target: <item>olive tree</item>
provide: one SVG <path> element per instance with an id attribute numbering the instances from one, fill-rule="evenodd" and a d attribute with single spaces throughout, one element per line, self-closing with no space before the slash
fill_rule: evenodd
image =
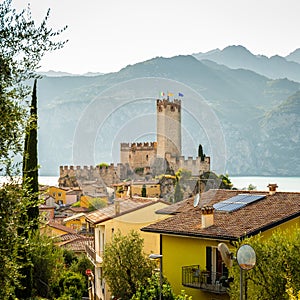
<path id="1" fill-rule="evenodd" d="M 152 269 L 152 263 L 149 258 L 147 258 L 143 252 L 143 240 L 136 231 L 132 231 L 127 235 L 121 235 L 120 231 L 114 234 L 112 241 L 105 246 L 105 250 L 103 258 L 103 276 L 108 284 L 111 292 L 115 297 L 120 298 L 124 300 L 129 299 L 135 294 L 140 284 L 144 284 L 147 282 L 147 278 L 151 277 Z"/>

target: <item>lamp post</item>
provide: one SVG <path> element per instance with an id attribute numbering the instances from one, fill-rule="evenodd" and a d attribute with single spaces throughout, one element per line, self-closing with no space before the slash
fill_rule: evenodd
<path id="1" fill-rule="evenodd" d="M 160 270 L 159 268 L 160 274 L 160 285 L 159 296 L 159 300 L 161 300 L 162 296 L 162 259 L 163 255 L 159 254 L 150 254 L 149 257 L 151 259 L 159 259 L 160 261 Z"/>

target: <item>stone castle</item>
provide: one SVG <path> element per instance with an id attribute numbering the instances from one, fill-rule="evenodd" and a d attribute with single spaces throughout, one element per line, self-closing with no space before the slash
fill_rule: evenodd
<path id="1" fill-rule="evenodd" d="M 59 184 L 62 185 L 68 184 L 66 180 L 72 185 L 71 178 L 75 178 L 87 181 L 96 180 L 100 185 L 101 180 L 106 186 L 130 178 L 135 180 L 135 176 L 145 177 L 149 177 L 162 174 L 173 174 L 180 169 L 184 169 L 190 171 L 193 176 L 198 176 L 210 170 L 210 157 L 189 157 L 186 159 L 181 154 L 181 100 L 175 99 L 171 102 L 168 97 L 167 99 L 157 99 L 156 103 L 157 125 L 157 141 L 153 142 L 133 143 L 120 143 L 120 163 L 116 165 L 111 165 L 103 167 L 86 166 L 82 167 L 76 166 L 61 166 Z"/>

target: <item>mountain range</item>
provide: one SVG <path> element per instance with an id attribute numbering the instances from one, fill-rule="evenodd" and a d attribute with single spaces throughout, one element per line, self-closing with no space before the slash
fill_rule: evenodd
<path id="1" fill-rule="evenodd" d="M 190 55 L 181 55 L 170 58 L 158 57 L 123 68 L 118 72 L 92 76 L 44 76 L 38 83 L 39 119 L 39 158 L 41 175 L 57 175 L 59 165 L 93 165 L 103 162 L 119 162 L 119 143 L 123 142 L 156 140 L 155 100 L 160 97 L 160 92 L 173 92 L 175 99 L 178 93 L 183 94 L 182 105 L 183 155 L 196 157 L 198 145 L 202 144 L 206 155 L 211 156 L 213 170 L 219 173 L 227 173 L 233 176 L 250 175 L 273 176 L 300 176 L 299 152 L 300 128 L 299 124 L 300 104 L 300 48 L 286 57 L 275 56 L 270 58 L 254 55 L 243 46 L 230 46 L 224 49 Z"/>

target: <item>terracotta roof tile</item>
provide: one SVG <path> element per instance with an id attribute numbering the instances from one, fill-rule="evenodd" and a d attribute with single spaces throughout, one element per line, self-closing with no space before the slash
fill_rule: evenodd
<path id="1" fill-rule="evenodd" d="M 265 230 L 300 215 L 300 193 L 288 192 L 277 192 L 273 195 L 269 195 L 269 192 L 251 191 L 225 190 L 210 190 L 201 195 L 200 205 L 212 205 L 216 203 L 230 198 L 239 194 L 254 194 L 265 195 L 266 197 L 253 203 L 249 204 L 243 208 L 232 212 L 223 212 L 215 210 L 214 215 L 214 225 L 206 228 L 201 228 L 201 207 L 193 207 L 193 197 L 183 201 L 179 204 L 175 204 L 172 211 L 172 206 L 168 208 L 174 216 L 150 225 L 142 229 L 143 231 L 204 237 L 224 239 L 231 239 L 235 240 L 246 235 L 252 235 Z"/>
<path id="2" fill-rule="evenodd" d="M 97 210 L 86 215 L 86 219 L 90 222 L 96 224 L 100 223 L 107 220 L 136 210 L 147 206 L 157 202 L 158 201 L 162 202 L 166 203 L 165 202 L 157 199 L 154 200 L 149 198 L 133 198 L 131 199 L 119 200 L 120 206 L 120 213 L 116 216 L 115 205 L 113 204 L 108 206 L 104 208 Z"/>

